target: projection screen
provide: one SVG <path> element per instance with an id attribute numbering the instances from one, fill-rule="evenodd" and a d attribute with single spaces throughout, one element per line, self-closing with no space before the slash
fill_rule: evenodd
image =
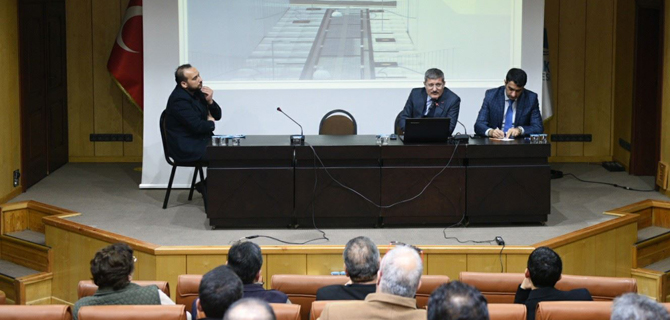
<path id="1" fill-rule="evenodd" d="M 143 0 L 145 101 L 143 170 L 141 188 L 165 188 L 171 171 L 164 159 L 158 126 L 158 119 L 174 86 L 174 68 L 183 63 L 190 63 L 199 69 L 205 84 L 215 90 L 214 98 L 223 109 L 223 118 L 216 123 L 215 134 L 271 134 L 286 135 L 298 133 L 299 128 L 275 110 L 279 106 L 303 126 L 306 134 L 317 134 L 321 117 L 332 109 L 346 109 L 356 118 L 359 134 L 392 133 L 395 118 L 402 109 L 411 88 L 421 87 L 425 70 L 435 67 L 445 71 L 446 85 L 462 98 L 459 119 L 465 127 L 457 126 L 456 132 L 473 134 L 475 120 L 483 99 L 484 91 L 501 85 L 508 68 L 521 67 L 529 74 L 527 88 L 541 95 L 544 1 L 532 0 L 365 0 Z M 174 183 L 175 188 L 189 187 L 192 172 L 180 168 Z"/>

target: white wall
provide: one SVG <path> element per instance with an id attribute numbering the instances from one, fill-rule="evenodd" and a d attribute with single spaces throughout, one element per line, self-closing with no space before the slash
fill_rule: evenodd
<path id="1" fill-rule="evenodd" d="M 351 83 L 335 83 L 328 85 L 321 83 L 310 85 L 288 83 L 283 86 L 273 86 L 267 89 L 246 88 L 242 85 L 220 88 L 215 91 L 214 98 L 223 109 L 223 117 L 216 125 L 216 134 L 274 134 L 287 135 L 299 132 L 299 128 L 275 110 L 278 105 L 303 126 L 306 134 L 317 134 L 319 121 L 326 112 L 335 109 L 345 109 L 351 112 L 358 122 L 358 134 L 392 133 L 395 116 L 403 108 L 411 87 L 418 87 L 423 85 L 419 82 L 412 86 L 381 84 L 365 89 L 351 89 Z M 158 120 L 175 85 L 173 71 L 179 64 L 179 11 L 178 0 L 144 0 L 144 39 L 145 109 L 143 170 L 141 188 L 163 188 L 167 185 L 170 169 L 164 158 L 158 126 Z M 529 79 L 526 87 L 541 96 L 541 85 L 543 42 L 544 0 L 523 0 L 523 6 L 521 67 L 528 73 Z M 462 98 L 459 120 L 467 127 L 467 133 L 474 133 L 474 124 L 486 89 L 502 85 L 505 74 L 501 74 L 498 82 L 471 82 L 447 83 L 448 87 Z M 185 169 L 179 169 L 173 187 L 188 187 L 192 173 Z M 207 82 L 207 70 L 200 70 L 206 86 Z M 464 131 L 458 125 L 455 132 Z"/>

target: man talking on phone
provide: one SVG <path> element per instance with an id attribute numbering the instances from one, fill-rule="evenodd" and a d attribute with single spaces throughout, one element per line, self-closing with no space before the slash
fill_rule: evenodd
<path id="1" fill-rule="evenodd" d="M 221 108 L 213 99 L 213 90 L 208 87 L 204 87 L 202 79 L 198 70 L 189 64 L 185 64 L 178 67 L 175 72 L 176 86 L 170 96 L 167 103 L 165 121 L 166 141 L 169 152 L 173 160 L 181 162 L 200 162 L 205 166 L 207 165 L 206 148 L 215 128 L 215 122 L 221 119 Z M 195 185 L 198 192 L 204 194 L 206 183 L 202 181 Z"/>

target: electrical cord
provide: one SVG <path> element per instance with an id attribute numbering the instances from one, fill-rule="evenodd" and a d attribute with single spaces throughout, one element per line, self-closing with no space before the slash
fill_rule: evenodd
<path id="1" fill-rule="evenodd" d="M 573 177 L 580 182 L 597 184 L 606 185 L 630 191 L 643 192 L 655 192 L 655 190 L 651 189 L 637 189 L 626 186 L 622 186 L 617 184 L 598 181 L 594 181 L 586 180 L 582 179 L 571 173 L 565 173 L 562 175 L 567 176 L 571 176 Z"/>

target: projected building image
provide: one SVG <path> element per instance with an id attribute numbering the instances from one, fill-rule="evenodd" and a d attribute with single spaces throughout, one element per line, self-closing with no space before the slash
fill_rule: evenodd
<path id="1" fill-rule="evenodd" d="M 182 14 L 188 40 L 184 53 L 185 60 L 208 71 L 208 80 L 217 81 L 347 80 L 421 80 L 426 69 L 437 66 L 446 72 L 448 79 L 497 79 L 512 64 L 515 57 L 514 36 L 514 19 L 521 7 L 518 0 L 404 0 L 396 1 L 374 0 L 263 0 L 243 1 L 187 0 L 186 15 Z M 470 41 L 477 36 L 478 42 Z M 494 49 L 498 54 L 490 55 Z"/>

